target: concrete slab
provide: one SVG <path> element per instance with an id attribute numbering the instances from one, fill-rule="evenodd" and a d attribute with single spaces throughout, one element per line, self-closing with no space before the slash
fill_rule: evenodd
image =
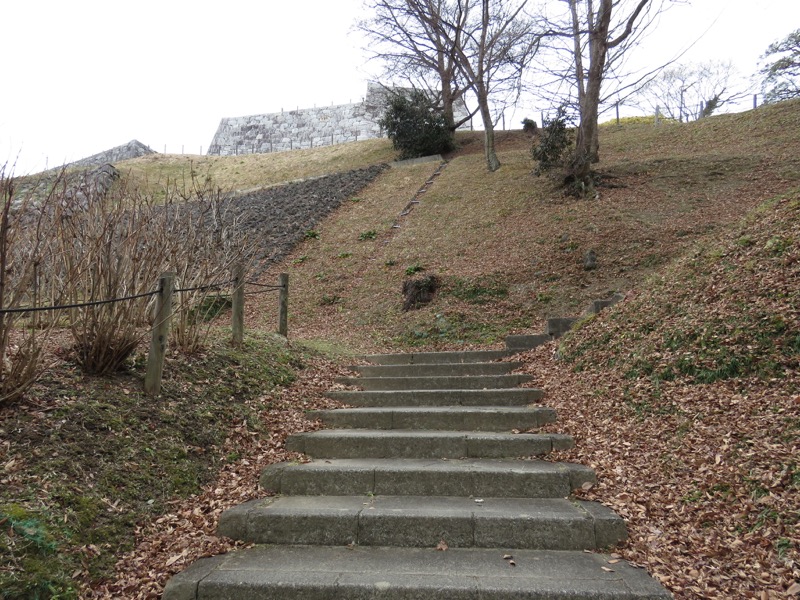
<path id="1" fill-rule="evenodd" d="M 610 565 L 608 556 L 581 552 L 540 551 L 512 549 L 451 549 L 444 551 L 414 548 L 280 546 L 258 546 L 228 554 L 221 558 L 199 560 L 200 568 L 184 572 L 181 587 L 169 583 L 161 600 L 291 600 L 304 599 L 355 600 L 380 598 L 384 600 L 430 599 L 453 600 L 483 598 L 495 600 L 535 599 L 540 600 L 668 600 L 672 596 L 643 570 L 635 568 L 623 561 Z M 515 563 L 513 567 L 502 556 L 511 554 Z"/>
<path id="2" fill-rule="evenodd" d="M 477 362 L 473 363 L 416 364 L 406 365 L 379 365 L 353 366 L 347 367 L 365 377 L 419 377 L 442 376 L 470 376 L 507 374 L 520 367 L 523 363 L 515 362 Z"/>
<path id="3" fill-rule="evenodd" d="M 390 496 L 285 496 L 248 503 L 247 520 L 243 523 L 232 516 L 242 512 L 237 507 L 223 513 L 217 533 L 250 543 L 333 545 L 349 544 L 412 547 L 435 547 L 442 539 L 451 547 L 512 547 L 534 549 L 569 550 L 593 549 L 617 544 L 626 538 L 625 526 L 621 519 L 605 507 L 591 503 L 577 503 L 566 499 L 494 498 Z M 234 535 L 230 523 L 235 521 L 241 523 L 234 529 L 242 535 Z"/>
<path id="4" fill-rule="evenodd" d="M 368 361 L 377 364 L 430 364 L 484 362 L 499 360 L 509 355 L 508 350 L 491 350 L 487 351 L 456 351 L 389 354 L 373 354 L 363 357 Z"/>
<path id="5" fill-rule="evenodd" d="M 494 432 L 484 432 L 405 430 L 334 429 L 295 434 L 289 437 L 286 442 L 287 449 L 304 453 L 315 458 L 493 458 L 539 456 L 550 453 L 554 448 L 563 449 L 571 447 L 571 437 L 559 434 L 517 434 Z"/>
<path id="6" fill-rule="evenodd" d="M 428 390 L 348 391 L 332 391 L 325 393 L 329 397 L 354 406 L 396 407 L 437 406 L 524 406 L 541 400 L 544 396 L 543 390 L 534 388 L 513 388 L 511 389 L 474 389 Z"/>
<path id="7" fill-rule="evenodd" d="M 264 468 L 261 479 L 261 487 L 277 493 L 295 495 L 360 495 L 364 494 L 432 496 L 563 498 L 585 483 L 595 481 L 594 471 L 586 466 L 570 463 L 554 463 L 538 460 L 467 459 L 450 460 L 432 459 L 329 459 L 294 464 L 282 463 Z"/>
<path id="8" fill-rule="evenodd" d="M 518 407 L 499 407 L 489 406 L 481 407 L 448 406 L 442 407 L 375 407 L 309 411 L 310 418 L 321 419 L 328 426 L 339 428 L 372 429 L 406 429 L 429 430 L 485 431 L 503 432 L 516 429 L 522 431 L 537 428 L 556 421 L 556 410 L 542 406 Z"/>
<path id="9" fill-rule="evenodd" d="M 367 391 L 410 390 L 454 390 L 477 389 L 495 389 L 512 388 L 532 380 L 532 376 L 521 374 L 509 374 L 505 375 L 449 376 L 413 377 L 341 377 L 336 379 L 337 383 L 359 387 Z"/>

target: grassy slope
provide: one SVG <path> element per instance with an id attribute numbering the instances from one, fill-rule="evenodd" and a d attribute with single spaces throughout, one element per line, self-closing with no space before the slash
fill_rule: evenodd
<path id="1" fill-rule="evenodd" d="M 756 208 L 744 221 L 718 234 L 638 288 L 624 302 L 584 324 L 559 345 L 564 361 L 551 361 L 552 346 L 525 355 L 526 368 L 548 392 L 547 402 L 560 412 L 559 430 L 575 435 L 577 447 L 560 457 L 593 465 L 598 471 L 600 485 L 585 496 L 610 504 L 628 520 L 630 539 L 620 551 L 628 559 L 647 566 L 680 598 L 780 598 L 800 577 L 800 293 L 800 190 Z"/>
<path id="2" fill-rule="evenodd" d="M 800 184 L 800 158 L 794 150 L 800 114 L 797 102 L 737 115 L 720 116 L 697 123 L 656 128 L 644 125 L 604 128 L 601 149 L 603 160 L 600 167 L 611 187 L 602 188 L 600 201 L 579 201 L 558 196 L 548 179 L 533 177 L 528 139 L 518 133 L 499 134 L 502 169 L 492 175 L 484 170 L 480 144 L 475 133 L 462 137 L 463 146 L 414 210 L 400 221 L 400 229 L 391 228 L 404 206 L 435 168 L 435 163 L 390 171 L 357 202 L 346 206 L 322 224 L 320 239 L 306 241 L 280 269 L 290 272 L 294 291 L 291 328 L 299 335 L 362 349 L 411 346 L 458 347 L 499 343 L 506 333 L 541 329 L 544 317 L 576 314 L 592 299 L 633 288 L 703 237 L 731 224 L 767 198 Z M 408 266 L 419 266 L 441 278 L 444 289 L 430 306 L 407 313 L 401 312 L 401 290 Z M 592 248 L 598 254 L 598 270 L 583 271 L 583 255 Z M 374 241 L 358 241 L 360 233 L 375 230 Z"/>

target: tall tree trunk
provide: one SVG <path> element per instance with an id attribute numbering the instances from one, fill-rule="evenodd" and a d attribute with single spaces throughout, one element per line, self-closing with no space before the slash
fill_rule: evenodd
<path id="1" fill-rule="evenodd" d="M 612 0 L 601 0 L 597 19 L 589 33 L 589 69 L 586 83 L 585 94 L 580 103 L 581 118 L 576 141 L 576 153 L 573 169 L 573 174 L 576 182 L 592 188 L 590 175 L 592 163 L 599 162 L 598 117 L 600 94 L 608 48 L 608 35 L 613 4 Z"/>
<path id="2" fill-rule="evenodd" d="M 499 169 L 501 165 L 496 153 L 495 146 L 495 138 L 492 118 L 488 101 L 488 94 L 483 86 L 479 84 L 477 93 L 480 111 L 484 127 L 485 137 L 485 156 L 489 171 L 493 172 Z"/>

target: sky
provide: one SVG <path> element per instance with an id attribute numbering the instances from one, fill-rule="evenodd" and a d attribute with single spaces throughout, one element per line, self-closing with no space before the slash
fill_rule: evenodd
<path id="1" fill-rule="evenodd" d="M 232 0 L 217 4 L 182 0 L 138 0 L 132 3 L 85 0 L 6 0 L 2 10 L 0 110 L 0 163 L 15 164 L 15 174 L 30 173 L 84 157 L 137 139 L 158 152 L 200 154 L 207 150 L 221 118 L 360 101 L 366 92 L 366 82 L 378 75 L 377 65 L 367 62 L 362 40 L 353 29 L 354 21 L 363 15 L 362 0 L 264 0 L 260 2 Z M 800 27 L 799 0 L 762 0 L 755 9 L 753 0 L 693 0 L 670 7 L 651 31 L 635 58 L 645 64 L 664 62 L 690 47 L 680 61 L 732 60 L 744 77 L 755 73 L 766 46 Z M 525 98 L 518 112 L 541 109 L 532 98 Z M 750 82 L 753 94 L 759 91 L 757 82 Z"/>

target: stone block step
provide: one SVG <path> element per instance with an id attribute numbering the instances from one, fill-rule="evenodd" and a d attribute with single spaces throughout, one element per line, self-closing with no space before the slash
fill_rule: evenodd
<path id="1" fill-rule="evenodd" d="M 446 406 L 442 407 L 374 407 L 308 411 L 309 418 L 320 419 L 328 426 L 339 428 L 374 429 L 407 429 L 430 430 L 481 431 L 505 431 L 534 429 L 556 421 L 556 410 L 542 406 L 523 407 L 469 406 Z"/>
<path id="2" fill-rule="evenodd" d="M 532 349 L 544 344 L 552 340 L 551 336 L 544 334 L 537 334 L 533 335 L 513 335 L 507 336 L 505 340 L 507 348 L 510 352 L 518 352 Z"/>
<path id="3" fill-rule="evenodd" d="M 609 509 L 597 503 L 572 501 L 564 499 L 488 498 L 392 496 L 284 496 L 251 501 L 222 513 L 217 534 L 250 543 L 268 544 L 392 546 L 407 547 L 434 547 L 443 539 L 449 547 L 519 548 L 555 550 L 598 549 L 614 545 L 626 539 L 626 528 L 623 520 Z"/>
<path id="4" fill-rule="evenodd" d="M 286 440 L 286 448 L 316 458 L 501 458 L 541 456 L 556 450 L 564 450 L 575 446 L 571 436 L 560 434 L 519 434 L 488 432 L 437 431 L 345 429 L 341 430 L 323 430 L 292 435 Z"/>
<path id="5" fill-rule="evenodd" d="M 373 391 L 330 391 L 325 394 L 331 398 L 353 406 L 364 407 L 409 407 L 474 406 L 524 406 L 537 402 L 545 396 L 541 389 L 531 388 L 512 388 L 510 389 L 489 389 L 467 390 L 460 389 L 444 390 L 395 390 Z"/>
<path id="6" fill-rule="evenodd" d="M 268 466 L 262 472 L 260 484 L 264 489 L 287 495 L 320 495 L 343 496 L 369 494 L 378 495 L 447 496 L 553 498 L 563 498 L 586 483 L 595 483 L 595 473 L 591 468 L 575 463 L 556 463 L 538 460 L 464 459 L 445 460 L 421 459 L 331 459 L 312 461 L 308 463 L 279 463 Z"/>
<path id="7" fill-rule="evenodd" d="M 487 351 L 458 351 L 386 354 L 377 354 L 367 355 L 363 358 L 372 363 L 383 365 L 433 364 L 456 363 L 491 362 L 508 356 L 509 352 L 505 350 L 491 350 Z"/>
<path id="8" fill-rule="evenodd" d="M 386 600 L 411 600 L 415 599 L 462 600 L 482 598 L 494 600 L 667 600 L 672 596 L 643 570 L 622 561 L 611 564 L 607 555 L 570 551 L 540 551 L 507 548 L 503 549 L 453 548 L 443 552 L 428 548 L 289 546 L 262 545 L 198 561 L 169 581 L 161 600 L 355 600 L 371 598 Z M 506 559 L 505 555 L 513 556 L 514 566 Z"/>
<path id="9" fill-rule="evenodd" d="M 359 387 L 367 391 L 412 390 L 449 390 L 472 389 L 493 389 L 512 388 L 532 380 L 532 376 L 521 374 L 509 374 L 505 375 L 457 376 L 407 377 L 341 377 L 336 379 L 337 383 Z"/>
<path id="10" fill-rule="evenodd" d="M 507 374 L 521 366 L 521 362 L 477 362 L 473 363 L 414 364 L 408 365 L 377 365 L 355 366 L 348 367 L 364 377 L 416 377 L 498 375 Z"/>
<path id="11" fill-rule="evenodd" d="M 560 317 L 558 318 L 548 318 L 547 323 L 546 332 L 553 338 L 558 338 L 567 333 L 578 319 L 574 317 Z"/>

